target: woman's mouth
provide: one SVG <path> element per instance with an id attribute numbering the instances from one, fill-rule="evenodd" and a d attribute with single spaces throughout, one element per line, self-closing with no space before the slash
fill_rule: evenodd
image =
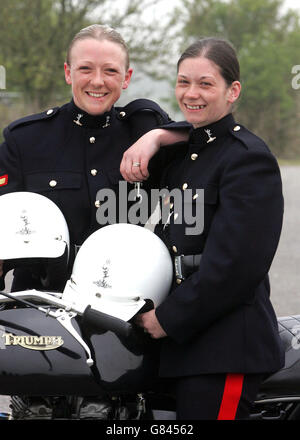
<path id="1" fill-rule="evenodd" d="M 106 93 L 102 93 L 90 92 L 86 92 L 88 96 L 92 97 L 93 98 L 102 98 L 108 94 Z"/>
<path id="2" fill-rule="evenodd" d="M 191 105 L 185 104 L 185 106 L 187 109 L 192 111 L 197 110 L 201 110 L 205 108 L 207 106 L 205 105 Z"/>

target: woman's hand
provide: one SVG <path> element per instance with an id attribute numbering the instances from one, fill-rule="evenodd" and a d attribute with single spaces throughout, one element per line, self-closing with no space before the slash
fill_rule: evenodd
<path id="1" fill-rule="evenodd" d="M 125 180 L 131 182 L 146 180 L 149 176 L 148 167 L 149 161 L 159 150 L 161 146 L 168 145 L 187 140 L 188 136 L 188 129 L 177 130 L 153 129 L 140 138 L 129 148 L 125 151 L 120 167 L 120 172 Z"/>
<path id="2" fill-rule="evenodd" d="M 148 312 L 142 314 L 138 314 L 135 320 L 136 324 L 144 329 L 145 332 L 149 333 L 152 338 L 157 339 L 162 338 L 167 336 L 167 335 L 161 326 L 157 318 L 155 313 L 155 309 L 153 309 Z"/>
<path id="3" fill-rule="evenodd" d="M 150 159 L 159 151 L 160 147 L 160 135 L 163 130 L 155 129 L 147 133 L 140 138 L 129 148 L 125 152 L 122 159 L 120 167 L 120 171 L 124 179 L 130 182 L 146 180 L 149 176 L 148 169 L 148 164 Z"/>

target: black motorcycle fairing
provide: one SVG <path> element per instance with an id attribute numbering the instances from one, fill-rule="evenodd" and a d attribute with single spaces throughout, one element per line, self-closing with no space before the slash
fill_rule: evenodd
<path id="1" fill-rule="evenodd" d="M 93 367 L 89 367 L 86 362 L 86 353 L 80 344 L 55 318 L 48 316 L 33 308 L 18 308 L 0 310 L 0 395 L 62 396 L 60 395 L 89 396 L 114 395 L 120 393 L 128 393 L 143 392 L 156 384 L 158 367 L 157 359 L 159 345 L 147 335 L 143 336 L 145 343 L 139 343 L 135 340 L 121 338 L 109 331 L 99 334 L 90 334 L 82 331 L 80 327 L 80 320 L 72 320 L 73 326 L 90 348 L 94 362 Z M 60 336 L 64 342 L 61 347 L 45 351 L 28 349 L 18 345 L 4 345 L 4 333 L 20 336 Z"/>

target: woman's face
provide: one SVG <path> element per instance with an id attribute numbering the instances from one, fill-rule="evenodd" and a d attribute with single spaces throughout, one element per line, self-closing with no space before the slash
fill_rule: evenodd
<path id="1" fill-rule="evenodd" d="M 186 119 L 189 122 L 196 128 L 208 125 L 220 119 L 230 113 L 232 104 L 235 102 L 239 95 L 241 86 L 237 80 L 228 86 L 221 74 L 218 66 L 213 62 L 206 58 L 200 56 L 195 58 L 188 58 L 182 61 L 179 67 L 175 91 L 176 98 L 180 108 Z"/>
<path id="2" fill-rule="evenodd" d="M 72 85 L 72 91 L 75 104 L 82 110 L 92 115 L 102 114 L 105 112 L 110 111 L 115 102 L 119 99 L 123 89 L 128 87 L 132 73 L 132 69 L 126 70 L 126 55 L 124 50 L 119 44 L 106 40 L 99 41 L 93 38 L 78 40 L 74 45 L 71 51 L 70 60 L 70 66 L 65 62 L 65 77 L 67 84 Z"/>

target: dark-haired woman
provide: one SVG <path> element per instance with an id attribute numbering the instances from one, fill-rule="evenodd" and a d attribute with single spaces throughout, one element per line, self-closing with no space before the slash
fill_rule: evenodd
<path id="1" fill-rule="evenodd" d="M 186 119 L 192 126 L 188 142 L 168 150 L 173 157 L 162 173 L 161 188 L 181 189 L 182 205 L 178 207 L 171 199 L 168 222 L 159 224 L 155 230 L 164 240 L 174 258 L 176 277 L 170 295 L 156 309 L 138 316 L 137 323 L 154 338 L 163 338 L 160 369 L 161 376 L 175 381 L 178 419 L 246 419 L 263 377 L 283 367 L 283 353 L 277 327 L 277 320 L 269 298 L 270 292 L 268 274 L 280 237 L 283 213 L 283 202 L 280 172 L 275 158 L 262 140 L 234 120 L 232 109 L 240 94 L 239 65 L 234 49 L 224 40 L 209 38 L 199 41 L 188 48 L 179 60 L 176 93 L 178 104 Z M 201 233 L 194 234 L 187 231 L 184 212 L 188 209 L 195 209 L 200 197 L 204 189 L 204 224 Z M 121 170 L 125 178 L 133 179 L 124 159 Z M 127 155 L 138 161 L 140 151 L 136 145 Z M 191 197 L 184 197 L 189 189 Z M 146 174 L 144 164 L 141 176 Z"/>

